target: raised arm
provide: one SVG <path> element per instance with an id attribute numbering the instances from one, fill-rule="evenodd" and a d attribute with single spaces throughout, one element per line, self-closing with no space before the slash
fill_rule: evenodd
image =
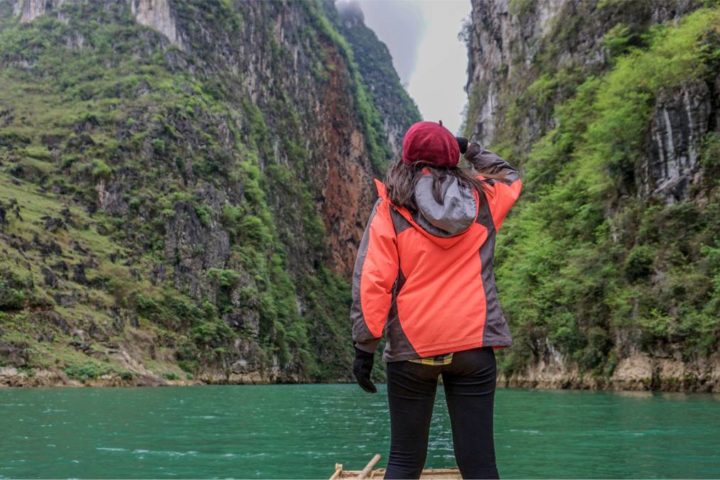
<path id="1" fill-rule="evenodd" d="M 518 170 L 495 153 L 485 149 L 479 143 L 473 142 L 468 147 L 464 156 L 473 166 L 481 178 L 486 180 L 490 188 L 486 190 L 486 197 L 488 201 L 496 230 L 500 228 L 505 217 L 520 195 L 522 184 Z"/>

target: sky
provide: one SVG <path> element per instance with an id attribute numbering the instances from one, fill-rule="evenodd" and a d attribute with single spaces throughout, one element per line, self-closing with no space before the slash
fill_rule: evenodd
<path id="1" fill-rule="evenodd" d="M 393 63 L 405 87 L 417 104 L 424 119 L 432 121 L 442 120 L 444 125 L 455 134 L 459 134 L 463 118 L 462 113 L 468 97 L 464 89 L 467 78 L 467 52 L 465 44 L 459 37 L 464 19 L 470 15 L 470 0 L 338 0 L 338 2 L 358 2 L 365 16 L 365 22 L 388 47 L 393 58 Z"/>

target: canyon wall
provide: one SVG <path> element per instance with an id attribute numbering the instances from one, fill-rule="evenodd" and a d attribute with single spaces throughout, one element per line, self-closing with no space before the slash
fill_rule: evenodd
<path id="1" fill-rule="evenodd" d="M 466 135 L 474 135 L 523 169 L 525 191 L 499 236 L 497 275 L 501 298 L 515 338 L 514 346 L 502 355 L 503 381 L 508 385 L 590 388 L 612 388 L 720 391 L 720 358 L 717 353 L 720 336 L 720 206 L 717 176 L 720 159 L 720 11 L 716 3 L 687 0 L 473 0 L 471 20 L 465 30 L 469 59 Z"/>
<path id="2" fill-rule="evenodd" d="M 332 2 L 136 0 L 0 0 L 0 249 L 0 383 L 14 384 L 328 381 L 349 380 L 352 351 L 347 318 L 350 300 L 348 281 L 362 232 L 375 196 L 372 178 L 381 175 L 395 148 L 397 134 L 420 117 L 395 76 L 387 79 L 397 96 L 392 100 L 375 92 L 361 59 L 394 72 L 387 50 L 360 21 L 348 27 L 362 42 L 345 39 Z M 388 107 L 389 100 L 405 106 Z"/>

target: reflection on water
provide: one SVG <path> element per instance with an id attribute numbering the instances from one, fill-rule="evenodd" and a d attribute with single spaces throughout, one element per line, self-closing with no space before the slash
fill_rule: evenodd
<path id="1" fill-rule="evenodd" d="M 0 390 L 0 477 L 148 478 L 201 477 L 323 478 L 330 475 L 336 462 L 359 470 L 375 452 L 387 456 L 389 430 L 384 386 L 378 395 L 367 395 L 354 385 L 273 385 L 267 386 L 194 387 L 149 389 L 72 389 Z M 549 477 L 576 478 L 600 477 L 720 478 L 720 395 L 637 392 L 603 392 L 499 389 L 496 395 L 495 428 L 498 465 L 503 478 Z M 427 467 L 454 466 L 452 440 L 442 389 L 439 389 L 429 448 Z"/>

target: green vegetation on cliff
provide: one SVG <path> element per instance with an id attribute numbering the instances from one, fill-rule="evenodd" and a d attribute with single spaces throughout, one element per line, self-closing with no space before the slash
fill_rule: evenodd
<path id="1" fill-rule="evenodd" d="M 720 10 L 705 8 L 683 17 L 676 25 L 657 25 L 638 34 L 617 26 L 604 37 L 612 52 L 612 63 L 606 71 L 579 79 L 577 73 L 551 71 L 540 76 L 510 108 L 510 112 L 532 102 L 540 105 L 560 95 L 569 98 L 553 107 L 554 127 L 533 144 L 523 164 L 526 187 L 519 205 L 504 225 L 498 244 L 498 285 L 506 314 L 511 323 L 516 344 L 502 357 L 505 374 L 521 371 L 550 346 L 581 370 L 603 377 L 610 375 L 620 359 L 634 349 L 655 355 L 670 356 L 688 361 L 704 357 L 717 350 L 720 337 L 720 190 L 717 182 L 720 135 L 712 130 L 707 133 L 698 154 L 703 180 L 692 183 L 687 197 L 670 201 L 644 191 L 653 188 L 647 176 L 652 123 L 659 100 L 693 95 L 691 88 L 712 89 L 720 72 Z M 496 147 L 510 158 L 525 157 L 510 141 L 520 136 L 511 120 L 503 125 Z"/>
<path id="2" fill-rule="evenodd" d="M 314 3 L 205 2 L 202 8 L 183 0 L 169 2 L 183 45 L 173 45 L 160 33 L 135 22 L 128 4 L 120 2 L 71 2 L 28 23 L 20 23 L 7 0 L 0 2 L 0 344 L 0 365 L 17 366 L 31 374 L 38 369 L 63 371 L 70 377 L 86 381 L 110 374 L 129 381 L 138 375 L 171 379 L 232 377 L 282 381 L 341 378 L 347 374 L 351 348 L 346 318 L 351 295 L 342 270 L 330 262 L 327 222 L 318 204 L 326 189 L 323 160 L 334 145 L 315 142 L 360 131 L 365 144 L 366 179 L 357 179 L 357 190 L 370 189 L 371 167 L 382 169 L 389 155 L 379 116 L 356 69 L 350 47 Z M 330 91 L 346 110 L 338 131 L 322 132 L 323 121 L 333 122 L 314 111 Z M 280 34 L 277 27 L 285 16 L 293 17 Z"/>
<path id="3" fill-rule="evenodd" d="M 325 14 L 351 46 L 358 69 L 363 81 L 368 87 L 369 93 L 382 116 L 390 121 L 383 127 L 382 123 L 376 124 L 376 128 L 386 133 L 389 141 L 399 151 L 405 131 L 414 123 L 422 119 L 418 107 L 402 85 L 398 74 L 393 67 L 393 61 L 387 46 L 379 40 L 375 33 L 364 24 L 364 15 L 358 4 L 345 4 L 339 13 L 330 4 L 326 4 Z"/>

